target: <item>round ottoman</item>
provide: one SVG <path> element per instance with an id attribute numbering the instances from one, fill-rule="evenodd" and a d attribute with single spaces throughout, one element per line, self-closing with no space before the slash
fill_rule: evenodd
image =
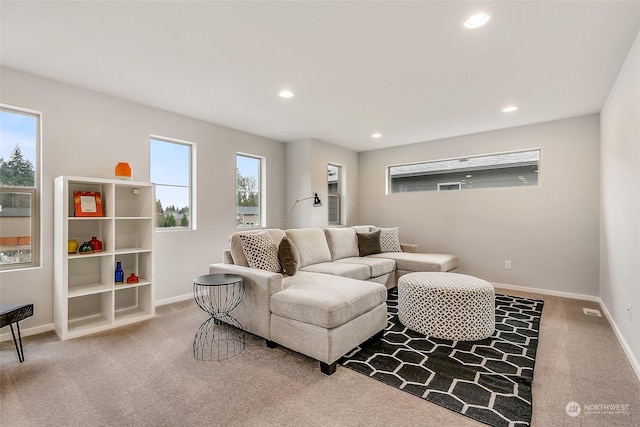
<path id="1" fill-rule="evenodd" d="M 398 314 L 400 322 L 408 328 L 427 336 L 451 340 L 464 341 L 480 340 L 492 335 L 495 328 L 495 293 L 492 285 L 484 280 L 471 276 L 454 273 L 432 272 L 417 272 L 400 276 L 398 283 Z"/>

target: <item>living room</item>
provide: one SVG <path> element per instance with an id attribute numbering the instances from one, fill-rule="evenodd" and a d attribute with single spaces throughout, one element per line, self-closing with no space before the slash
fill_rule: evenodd
<path id="1" fill-rule="evenodd" d="M 605 93 L 598 108 L 543 116 L 524 124 L 517 116 L 500 117 L 501 127 L 483 128 L 484 115 L 502 114 L 499 109 L 474 118 L 476 131 L 455 133 L 456 123 L 450 123 L 451 132 L 427 138 L 402 139 L 402 144 L 384 146 L 364 134 L 357 149 L 342 146 L 339 138 L 317 137 L 311 124 L 306 135 L 286 142 L 254 131 L 240 130 L 199 116 L 190 106 L 190 98 L 205 97 L 215 102 L 216 90 L 193 86 L 188 81 L 175 83 L 185 98 L 172 98 L 173 108 L 159 108 L 131 98 L 136 85 L 155 87 L 158 98 L 164 98 L 162 81 L 150 75 L 122 77 L 123 85 L 106 88 L 92 78 L 92 68 L 101 62 L 95 57 L 110 54 L 99 49 L 85 52 L 84 69 L 65 71 L 77 79 L 71 82 L 55 75 L 57 68 L 64 68 L 65 57 L 45 57 L 35 70 L 20 62 L 20 55 L 3 53 L 0 80 L 0 103 L 42 113 L 41 266 L 31 269 L 2 271 L 0 278 L 1 304 L 32 302 L 36 308 L 34 316 L 22 322 L 23 338 L 53 330 L 54 178 L 63 175 L 112 179 L 115 164 L 124 161 L 130 163 L 135 181 L 150 181 L 149 142 L 151 134 L 190 142 L 196 145 L 196 228 L 186 231 L 159 231 L 155 233 L 156 280 L 156 304 L 161 307 L 193 299 L 193 277 L 207 273 L 209 264 L 220 261 L 230 235 L 237 230 L 235 180 L 237 152 L 265 158 L 264 200 L 266 228 L 327 227 L 327 207 L 313 208 L 310 203 L 300 203 L 285 226 L 284 219 L 294 201 L 317 192 L 323 201 L 327 199 L 327 164 L 340 164 L 346 173 L 343 225 L 370 224 L 400 228 L 401 242 L 417 244 L 422 252 L 454 253 L 460 260 L 459 270 L 508 289 L 599 303 L 636 375 L 640 377 L 640 339 L 637 334 L 640 303 L 638 263 L 640 242 L 637 188 L 640 180 L 637 165 L 640 149 L 638 126 L 640 82 L 640 10 L 635 2 L 614 5 L 613 20 L 627 16 L 610 39 L 613 70 L 594 92 Z M 388 166 L 530 149 L 541 149 L 539 187 L 436 192 L 388 193 L 386 175 Z M 28 31 L 15 24 L 36 11 L 38 17 L 54 10 L 35 4 L 24 6 L 2 2 L 3 46 Z M 279 99 L 276 92 L 265 107 L 277 122 L 296 109 L 307 109 L 302 91 L 290 100 Z M 559 98 L 574 75 L 559 72 L 554 90 Z M 89 29 L 61 25 L 53 32 L 72 38 Z M 156 67 L 178 55 L 175 51 L 153 51 Z M 48 48 L 35 37 L 26 44 L 37 53 Z M 524 80 L 531 103 L 538 88 Z M 3 347 L 2 359 L 13 357 L 13 347 Z M 591 66 L 605 60 L 602 53 L 591 58 Z M 243 97 L 252 98 L 237 86 L 229 85 Z M 154 60 L 141 54 L 131 62 Z M 461 106 L 460 120 L 471 114 Z M 11 340 L 11 334 L 3 330 L 2 341 Z M 324 98 L 320 106 L 330 110 L 331 104 Z M 505 269 L 505 260 L 512 261 L 512 269 Z M 113 41 L 115 47 L 130 40 Z M 392 137 L 382 129 L 383 139 Z M 362 89 L 365 97 L 373 88 Z"/>

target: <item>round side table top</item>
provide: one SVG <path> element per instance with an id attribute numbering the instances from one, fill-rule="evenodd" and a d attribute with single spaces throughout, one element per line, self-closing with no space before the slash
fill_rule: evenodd
<path id="1" fill-rule="evenodd" d="M 230 274 L 208 274 L 206 275 L 199 276 L 193 279 L 193 282 L 198 285 L 205 286 L 221 286 L 228 285 L 244 281 L 243 280 L 243 277 L 238 275 Z"/>

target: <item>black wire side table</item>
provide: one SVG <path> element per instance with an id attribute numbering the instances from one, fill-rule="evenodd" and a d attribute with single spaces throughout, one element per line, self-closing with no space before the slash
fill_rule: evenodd
<path id="1" fill-rule="evenodd" d="M 194 285 L 194 298 L 199 307 L 211 316 L 202 323 L 195 335 L 193 345 L 193 352 L 195 359 L 211 361 L 216 360 L 220 361 L 234 357 L 243 352 L 245 348 L 245 334 L 239 321 L 229 313 L 238 306 L 244 295 L 244 282 L 242 276 L 230 274 L 209 274 L 196 277 L 193 281 Z"/>

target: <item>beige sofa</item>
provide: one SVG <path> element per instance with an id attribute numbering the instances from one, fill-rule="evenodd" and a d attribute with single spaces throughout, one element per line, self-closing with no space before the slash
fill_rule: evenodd
<path id="1" fill-rule="evenodd" d="M 386 308 L 387 289 L 396 286 L 398 277 L 411 271 L 451 271 L 457 267 L 457 259 L 454 255 L 417 253 L 413 245 L 402 245 L 402 252 L 386 252 L 360 257 L 357 231 L 369 231 L 369 226 L 321 229 L 317 228 L 284 230 L 272 229 L 234 233 L 230 238 L 230 248 L 223 253 L 223 263 L 210 264 L 209 273 L 239 274 L 244 277 L 245 293 L 242 301 L 232 314 L 242 325 L 244 330 L 266 339 L 268 346 L 272 347 L 278 344 L 319 360 L 322 372 L 330 374 L 335 371 L 337 360 L 353 348 L 383 331 L 386 325 Z M 299 256 L 299 270 L 293 275 L 250 267 L 242 247 L 241 234 L 260 233 L 265 231 L 277 247 L 285 236 L 294 245 Z"/>

